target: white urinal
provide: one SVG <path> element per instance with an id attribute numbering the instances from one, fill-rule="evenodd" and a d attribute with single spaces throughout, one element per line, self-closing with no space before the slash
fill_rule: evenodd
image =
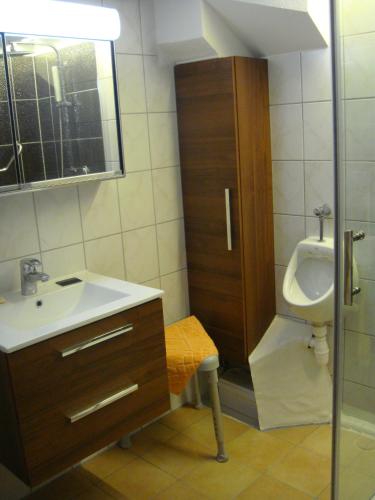
<path id="1" fill-rule="evenodd" d="M 333 322 L 334 314 L 334 242 L 332 238 L 325 238 L 322 242 L 313 237 L 298 242 L 290 261 L 283 281 L 283 295 L 290 308 L 296 315 L 312 324 L 313 336 L 310 346 L 314 347 L 317 362 L 321 365 L 327 365 L 329 356 L 329 349 L 327 341 L 327 323 Z M 354 283 L 358 282 L 357 264 L 353 262 Z"/>

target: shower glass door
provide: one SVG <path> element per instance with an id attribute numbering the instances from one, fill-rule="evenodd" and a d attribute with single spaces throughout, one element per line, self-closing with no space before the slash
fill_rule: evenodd
<path id="1" fill-rule="evenodd" d="M 367 500 L 375 497 L 375 0 L 332 0 L 332 14 L 335 43 L 336 96 L 337 158 L 336 167 L 337 259 L 336 300 L 335 421 L 334 466 L 334 498 L 339 499 Z"/>

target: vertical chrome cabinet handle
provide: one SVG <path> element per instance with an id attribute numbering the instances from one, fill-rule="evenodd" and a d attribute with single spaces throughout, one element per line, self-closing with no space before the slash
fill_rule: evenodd
<path id="1" fill-rule="evenodd" d="M 362 290 L 358 287 L 353 287 L 353 242 L 360 241 L 365 238 L 365 233 L 362 231 L 354 234 L 352 230 L 348 230 L 344 232 L 344 304 L 349 306 L 353 306 L 353 296 L 358 294 Z"/>
<path id="2" fill-rule="evenodd" d="M 225 192 L 225 199 L 226 215 L 226 219 L 227 241 L 227 245 L 228 251 L 232 251 L 232 237 L 231 216 L 231 206 L 230 193 L 230 189 L 226 187 Z"/>

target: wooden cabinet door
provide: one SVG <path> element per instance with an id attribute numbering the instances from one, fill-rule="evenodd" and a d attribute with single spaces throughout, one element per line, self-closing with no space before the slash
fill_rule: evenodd
<path id="1" fill-rule="evenodd" d="M 210 60 L 176 66 L 175 71 L 184 209 L 190 302 L 191 310 L 203 324 L 221 351 L 229 358 L 236 360 L 243 359 L 244 343 L 244 331 L 239 208 L 237 169 L 237 149 L 233 59 Z M 226 215 L 225 191 L 229 189 L 232 250 L 228 247 L 228 223 Z"/>

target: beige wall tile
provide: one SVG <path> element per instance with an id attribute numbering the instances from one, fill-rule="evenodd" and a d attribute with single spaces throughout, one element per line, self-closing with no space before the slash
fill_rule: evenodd
<path id="1" fill-rule="evenodd" d="M 49 274 L 51 278 L 55 278 L 61 276 L 84 270 L 86 268 L 83 243 L 48 251 L 42 253 L 42 259 L 44 271 Z"/>
<path id="2" fill-rule="evenodd" d="M 166 168 L 153 170 L 152 174 L 154 189 L 155 208 L 156 222 L 159 223 L 181 218 L 183 217 L 182 196 L 181 179 L 179 167 L 172 167 L 170 168 Z"/>
<path id="3" fill-rule="evenodd" d="M 183 219 L 178 219 L 180 220 L 172 221 L 157 225 L 157 236 L 159 256 L 160 271 L 161 275 L 168 274 L 186 267 L 186 260 L 185 237 Z"/>
<path id="4" fill-rule="evenodd" d="M 77 186 L 70 187 L 51 190 L 47 190 L 35 193 L 35 200 L 41 248 L 42 251 L 48 250 L 81 242 L 83 238 L 82 231 L 79 204 Z"/>
<path id="5" fill-rule="evenodd" d="M 178 135 L 176 113 L 153 113 L 148 116 L 149 122 L 150 144 L 152 168 L 159 168 L 179 165 Z"/>
<path id="6" fill-rule="evenodd" d="M 125 273 L 123 247 L 122 236 L 120 234 L 106 237 L 85 242 L 85 252 L 87 268 L 89 271 L 119 279 L 125 279 Z"/>
<path id="7" fill-rule="evenodd" d="M 163 302 L 164 320 L 167 325 L 184 318 L 189 314 L 189 302 L 187 284 L 187 271 L 180 271 L 178 272 L 167 275 L 161 277 L 161 287 L 164 291 Z"/>
<path id="8" fill-rule="evenodd" d="M 155 225 L 127 232 L 123 234 L 125 254 L 125 259 L 127 275 L 127 280 L 142 283 L 148 280 L 154 279 L 159 276 L 159 271 L 158 256 Z"/>
<path id="9" fill-rule="evenodd" d="M 121 219 L 122 229 L 126 231 L 155 224 L 155 219 L 152 184 L 151 172 L 131 172 L 125 178 L 118 180 Z"/>
<path id="10" fill-rule="evenodd" d="M 123 139 L 124 156 L 125 164 L 125 172 L 127 173 L 146 170 L 151 168 L 151 162 L 149 146 L 148 123 L 147 114 L 129 114 L 121 116 Z"/>
<path id="11" fill-rule="evenodd" d="M 79 192 L 82 220 L 84 239 L 87 240 L 102 237 L 107 235 L 119 233 L 121 231 L 119 210 L 118 200 L 117 185 L 115 180 L 110 181 L 87 183 L 79 185 Z"/>
<path id="12" fill-rule="evenodd" d="M 31 254 L 39 251 L 39 246 L 35 214 L 34 211 L 33 196 L 30 192 L 26 194 L 0 197 L 0 261 L 12 259 Z"/>
<path id="13" fill-rule="evenodd" d="M 137 55 L 118 54 L 117 57 L 118 81 L 120 108 L 122 113 L 141 113 L 146 111 L 146 100 L 142 57 Z"/>

